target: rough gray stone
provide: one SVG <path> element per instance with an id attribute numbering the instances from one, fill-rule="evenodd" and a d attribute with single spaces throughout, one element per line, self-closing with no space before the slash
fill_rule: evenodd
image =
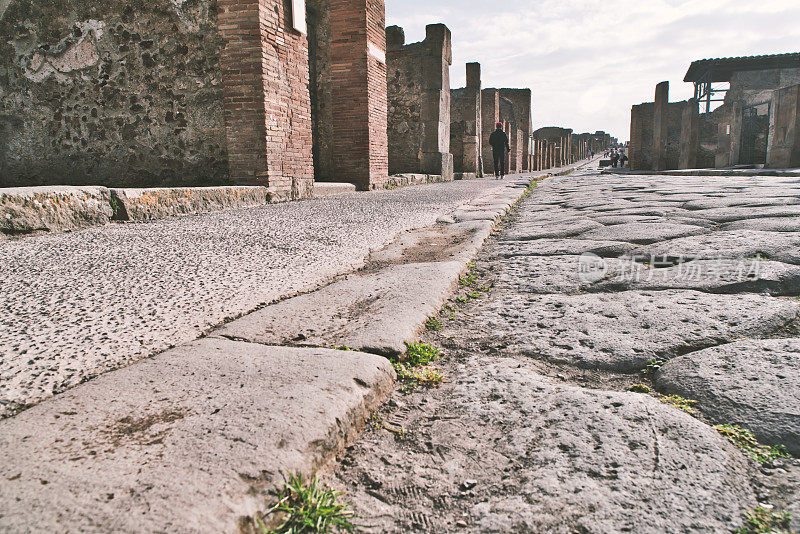
<path id="1" fill-rule="evenodd" d="M 764 337 L 782 328 L 800 315 L 800 307 L 796 303 L 752 294 L 729 296 L 687 291 L 631 291 L 609 294 L 547 295 L 526 294 L 522 279 L 520 285 L 506 291 L 500 286 L 492 294 L 502 296 L 481 303 L 473 313 L 482 326 L 468 335 L 470 342 L 499 347 L 504 351 L 582 367 L 628 372 L 639 371 L 653 358 L 672 358 L 691 351 L 747 337 Z"/>
<path id="2" fill-rule="evenodd" d="M 777 232 L 800 232 L 800 215 L 793 217 L 763 218 L 757 219 L 747 219 L 725 224 L 721 226 L 721 230 L 751 230 Z"/>
<path id="3" fill-rule="evenodd" d="M 115 219 L 126 221 L 146 221 L 181 215 L 205 213 L 230 209 L 251 207 L 264 205 L 272 201 L 272 195 L 267 188 L 255 186 L 225 186 L 222 187 L 172 188 L 125 189 L 112 189 L 111 192 Z"/>
<path id="4" fill-rule="evenodd" d="M 448 298 L 468 260 L 458 261 L 401 265 L 391 265 L 373 273 L 349 275 L 344 279 L 312 293 L 296 297 L 267 307 L 222 327 L 214 335 L 260 343 L 280 345 L 293 344 L 304 346 L 343 347 L 393 356 L 405 354 L 405 341 L 412 342 L 428 317 L 435 315 Z"/>
<path id="5" fill-rule="evenodd" d="M 658 389 L 668 394 L 676 394 L 699 401 L 698 407 L 706 417 L 718 424 L 736 424 L 751 430 L 760 441 L 770 444 L 783 444 L 795 455 L 800 454 L 800 339 L 772 339 L 768 340 L 749 340 L 707 349 L 671 360 L 659 370 L 656 379 Z"/>
<path id="6" fill-rule="evenodd" d="M 64 232 L 108 224 L 112 215 L 110 191 L 103 187 L 42 186 L 0 189 L 0 239 L 6 236 Z"/>
<path id="7" fill-rule="evenodd" d="M 395 374 L 388 361 L 375 355 L 327 350 L 273 347 L 206 338 L 108 374 L 0 423 L 0 496 L 0 531 L 17 532 L 36 530 L 71 532 L 238 532 L 238 519 L 264 510 L 266 491 L 280 483 L 287 471 L 309 474 L 332 457 L 351 439 L 371 411 L 390 391 Z"/>
<path id="8" fill-rule="evenodd" d="M 453 532 L 456 520 L 467 522 L 466 532 L 641 533 L 686 532 L 726 532 L 740 523 L 744 511 L 755 505 L 746 458 L 709 426 L 647 395 L 588 390 L 554 383 L 510 359 L 482 359 L 470 357 L 440 390 L 412 395 L 411 402 L 426 402 L 403 421 L 419 444 L 432 452 L 407 454 L 407 446 L 381 433 L 360 441 L 356 450 L 357 465 L 338 468 L 337 479 L 346 481 L 349 495 L 372 532 L 402 532 L 410 530 Z M 477 482 L 471 493 L 458 490 L 466 478 Z M 432 513 L 430 502 L 442 504 Z"/>
<path id="9" fill-rule="evenodd" d="M 768 232 L 748 230 L 736 230 L 734 231 L 721 231 L 703 235 L 681 238 L 642 247 L 636 251 L 636 255 L 673 256 L 700 259 L 745 259 L 759 257 L 791 264 L 800 264 L 800 233 L 784 232 Z"/>
<path id="10" fill-rule="evenodd" d="M 500 257 L 527 256 L 581 255 L 585 253 L 591 253 L 604 258 L 614 258 L 628 254 L 637 249 L 637 245 L 618 241 L 598 241 L 573 238 L 574 239 L 544 239 L 528 241 L 499 241 L 494 247 Z"/>
<path id="11" fill-rule="evenodd" d="M 692 211 L 688 211 L 690 217 L 697 217 L 706 219 L 721 223 L 742 220 L 758 218 L 790 217 L 800 215 L 800 206 L 796 205 L 788 206 L 768 206 L 764 207 L 760 206 L 750 207 L 728 207 L 702 210 Z"/>
<path id="12" fill-rule="evenodd" d="M 615 240 L 643 244 L 649 244 L 676 238 L 709 233 L 706 229 L 697 226 L 668 223 L 641 223 L 629 223 L 599 228 L 582 233 L 578 238 L 593 240 Z"/>
<path id="13" fill-rule="evenodd" d="M 504 240 L 516 241 L 546 239 L 566 238 L 576 236 L 593 229 L 602 228 L 603 225 L 589 219 L 569 219 L 559 222 L 533 224 L 522 222 L 515 225 L 513 229 L 504 234 Z"/>

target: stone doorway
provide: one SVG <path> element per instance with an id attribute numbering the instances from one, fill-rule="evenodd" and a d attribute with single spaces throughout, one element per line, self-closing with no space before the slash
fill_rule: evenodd
<path id="1" fill-rule="evenodd" d="M 765 165 L 767 152 L 770 117 L 770 102 L 742 108 L 742 131 L 739 164 L 746 165 Z"/>

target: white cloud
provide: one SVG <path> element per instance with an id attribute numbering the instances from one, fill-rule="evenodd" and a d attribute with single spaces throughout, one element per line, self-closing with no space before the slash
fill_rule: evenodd
<path id="1" fill-rule="evenodd" d="M 653 100 L 654 86 L 662 80 L 670 80 L 672 101 L 691 97 L 692 86 L 681 81 L 691 61 L 704 58 L 800 51 L 800 7 L 796 0 L 760 0 L 756 3 L 744 0 L 535 0 L 508 0 L 495 6 L 483 0 L 438 0 L 434 6 L 429 0 L 387 0 L 387 23 L 405 27 L 408 43 L 425 38 L 425 24 L 443 22 L 452 30 L 454 63 L 451 73 L 453 88 L 464 84 L 464 62 L 481 61 L 484 87 L 531 87 L 534 97 L 534 126 L 559 125 L 582 131 L 606 130 L 623 139 L 628 138 L 631 105 Z"/>

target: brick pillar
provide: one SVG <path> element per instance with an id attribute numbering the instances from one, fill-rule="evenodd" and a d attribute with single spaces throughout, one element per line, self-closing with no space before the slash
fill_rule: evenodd
<path id="1" fill-rule="evenodd" d="M 669 86 L 669 82 L 660 82 L 656 88 L 654 113 L 653 134 L 653 169 L 657 171 L 666 169 L 667 165 L 666 156 L 666 146 L 668 134 L 667 129 L 668 124 L 667 115 L 667 110 Z"/>
<path id="2" fill-rule="evenodd" d="M 266 185 L 279 198 L 302 198 L 313 195 L 313 171 L 311 109 L 309 90 L 308 42 L 306 36 L 293 29 L 287 3 L 277 0 L 218 0 L 218 28 L 224 43 L 220 58 L 231 180 L 238 184 Z"/>
<path id="3" fill-rule="evenodd" d="M 330 0 L 331 49 L 330 47 L 333 139 L 332 145 L 334 174 L 338 180 L 354 183 L 361 191 L 384 186 L 388 177 L 387 97 L 386 64 L 385 9 L 383 0 Z"/>

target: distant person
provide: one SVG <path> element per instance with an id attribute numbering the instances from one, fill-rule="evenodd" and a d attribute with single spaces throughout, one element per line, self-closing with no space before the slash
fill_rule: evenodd
<path id="1" fill-rule="evenodd" d="M 503 130 L 503 123 L 497 121 L 496 126 L 496 130 L 490 135 L 489 142 L 493 151 L 493 156 L 496 179 L 499 179 L 505 176 L 506 172 L 506 167 L 505 162 L 506 156 L 510 151 L 510 145 L 508 136 Z"/>
<path id="2" fill-rule="evenodd" d="M 625 167 L 628 160 L 628 159 L 627 155 L 623 152 L 621 154 L 620 163 L 620 167 L 623 168 Z"/>
<path id="3" fill-rule="evenodd" d="M 615 169 L 618 165 L 619 159 L 619 155 L 616 151 L 612 151 L 611 158 L 612 165 Z"/>

